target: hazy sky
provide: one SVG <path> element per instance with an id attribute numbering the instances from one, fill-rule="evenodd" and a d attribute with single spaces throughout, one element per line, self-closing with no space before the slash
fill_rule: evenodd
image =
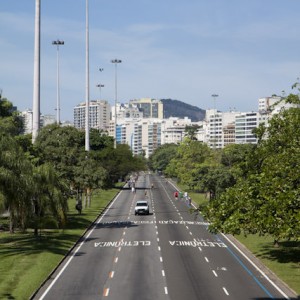
<path id="1" fill-rule="evenodd" d="M 95 86 L 100 83 L 106 85 L 101 90 L 101 96 L 113 105 L 115 96 L 114 66 L 110 61 L 115 58 L 121 59 L 122 63 L 118 65 L 118 98 L 120 102 L 143 97 L 177 99 L 204 109 L 213 108 L 212 94 L 218 94 L 216 108 L 224 112 L 234 108 L 239 111 L 258 111 L 258 98 L 274 94 L 281 95 L 283 90 L 287 93 L 291 92 L 291 86 L 300 75 L 300 1 L 296 0 L 110 0 L 89 0 L 90 40 L 90 100 L 100 98 L 100 90 Z M 85 100 L 85 0 L 41 0 L 41 113 L 55 115 L 56 99 L 56 48 L 51 42 L 58 39 L 64 40 L 65 44 L 59 48 L 60 66 L 61 119 L 73 121 L 73 106 Z M 35 0 L 0 0 L 0 87 L 2 94 L 17 106 L 19 110 L 32 107 L 33 87 L 34 31 Z"/>

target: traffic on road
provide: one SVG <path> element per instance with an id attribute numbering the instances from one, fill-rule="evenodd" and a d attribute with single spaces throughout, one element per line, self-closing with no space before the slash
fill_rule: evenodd
<path id="1" fill-rule="evenodd" d="M 147 174 L 135 178 L 134 190 L 127 183 L 92 227 L 48 279 L 32 299 L 105 299 L 120 300 L 147 299 L 151 300 L 214 299 L 289 299 L 285 290 L 271 279 L 264 269 L 260 267 L 243 252 L 230 237 L 221 234 L 213 235 L 207 229 L 209 224 L 199 214 L 195 216 L 190 214 L 192 203 L 184 194 L 180 195 L 176 186 L 171 183 L 167 184 L 161 176 L 151 174 Z M 138 200 L 149 205 L 137 214 Z M 179 195 L 174 196 L 177 190 Z"/>

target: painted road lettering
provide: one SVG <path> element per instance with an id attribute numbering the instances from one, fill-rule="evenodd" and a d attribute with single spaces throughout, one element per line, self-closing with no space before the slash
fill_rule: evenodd
<path id="1" fill-rule="evenodd" d="M 104 242 L 95 242 L 94 245 L 95 248 L 116 247 L 114 248 L 123 247 L 135 247 L 142 246 L 144 247 L 149 246 L 151 245 L 151 241 L 116 241 L 110 242 L 112 241 L 108 241 Z"/>
<path id="2" fill-rule="evenodd" d="M 215 242 L 204 240 L 195 240 L 191 241 L 169 241 L 169 243 L 171 246 L 190 247 L 216 247 L 225 248 L 227 247 L 224 243 L 220 242 Z"/>

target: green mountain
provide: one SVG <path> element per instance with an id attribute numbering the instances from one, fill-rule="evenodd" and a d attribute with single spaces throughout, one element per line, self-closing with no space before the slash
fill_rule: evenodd
<path id="1" fill-rule="evenodd" d="M 193 122 L 202 121 L 205 117 L 205 110 L 199 108 L 195 106 L 190 105 L 184 102 L 178 100 L 166 99 L 160 99 L 163 103 L 163 110 L 164 118 L 175 117 L 183 118 L 186 117 L 190 118 Z"/>

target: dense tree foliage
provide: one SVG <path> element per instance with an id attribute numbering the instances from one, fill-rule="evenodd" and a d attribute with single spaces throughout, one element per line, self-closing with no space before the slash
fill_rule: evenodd
<path id="1" fill-rule="evenodd" d="M 16 111 L 14 111 L 14 108 L 12 103 L 5 98 L 0 98 L 0 130 L 2 134 L 4 133 L 15 136 L 21 133 L 23 129 L 23 124 L 21 119 L 18 115 Z"/>
<path id="2" fill-rule="evenodd" d="M 300 101 L 298 95 L 291 94 L 283 100 L 290 104 L 297 105 L 288 109 L 282 109 L 277 115 L 273 115 L 269 122 L 268 126 L 260 125 L 255 131 L 259 144 L 229 145 L 222 149 L 210 149 L 206 145 L 194 139 L 196 128 L 187 128 L 187 136 L 182 143 L 174 148 L 170 145 L 165 145 L 154 152 L 150 159 L 150 165 L 152 169 L 162 169 L 167 176 L 176 177 L 180 183 L 186 185 L 189 189 L 209 194 L 210 198 L 208 205 L 201 208 L 204 215 L 211 223 L 210 230 L 214 232 L 220 231 L 233 234 L 256 234 L 273 236 L 276 244 L 279 239 L 298 239 L 300 235 L 300 113 Z M 172 155 L 168 154 L 169 147 L 173 150 Z"/>
<path id="3" fill-rule="evenodd" d="M 211 202 L 204 212 L 206 216 L 211 222 L 211 230 L 215 231 L 220 230 L 224 232 L 233 234 L 242 233 L 246 234 L 255 233 L 262 235 L 268 234 L 274 237 L 275 243 L 281 239 L 297 239 L 300 235 L 300 147 L 300 108 L 291 108 L 282 111 L 271 119 L 268 128 L 262 126 L 257 131 L 260 135 L 258 144 L 247 157 L 246 164 L 241 162 L 244 169 L 244 176 L 240 177 L 235 185 L 229 189 L 218 198 Z M 287 102 L 299 104 L 299 96 L 291 95 L 286 98 Z M 263 140 L 263 136 L 268 137 Z"/>
<path id="4" fill-rule="evenodd" d="M 171 159 L 175 157 L 177 152 L 178 145 L 174 144 L 165 144 L 155 150 L 153 154 L 149 157 L 148 166 L 149 164 L 150 169 L 160 171 L 165 174 L 165 170 Z"/>
<path id="5" fill-rule="evenodd" d="M 29 227 L 34 229 L 34 233 L 38 235 L 38 230 L 47 227 L 61 227 L 65 224 L 69 197 L 75 195 L 78 201 L 82 201 L 81 195 L 85 195 L 84 207 L 90 204 L 93 190 L 101 188 L 111 187 L 117 181 L 126 177 L 129 173 L 144 170 L 146 165 L 144 157 L 134 157 L 128 145 L 117 145 L 117 149 L 113 148 L 113 139 L 102 132 L 94 129 L 90 130 L 90 151 L 85 152 L 85 139 L 84 132 L 71 127 L 62 127 L 55 124 L 47 126 L 41 129 L 34 145 L 31 144 L 31 135 L 19 135 L 22 131 L 22 123 L 18 113 L 14 111 L 12 103 L 5 99 L 0 99 L 0 212 L 8 211 L 10 218 L 10 231 L 14 232 L 15 227 L 24 231 Z"/>

